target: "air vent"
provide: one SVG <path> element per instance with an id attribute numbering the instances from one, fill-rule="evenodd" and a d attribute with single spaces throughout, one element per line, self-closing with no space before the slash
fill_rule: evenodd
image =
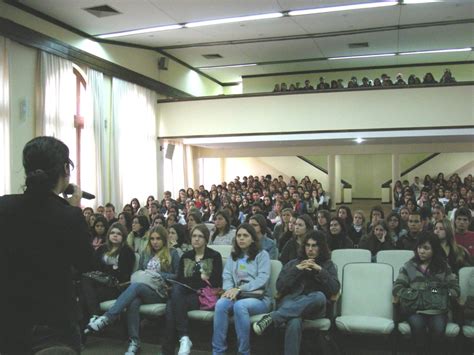
<path id="1" fill-rule="evenodd" d="M 352 43 L 348 44 L 348 47 L 352 49 L 357 48 L 365 48 L 369 47 L 369 46 L 368 42 L 363 42 L 359 43 Z"/>
<path id="2" fill-rule="evenodd" d="M 224 58 L 219 54 L 204 54 L 203 57 L 207 59 L 215 59 Z"/>
<path id="3" fill-rule="evenodd" d="M 84 10 L 95 16 L 99 18 L 111 16 L 115 15 L 120 14 L 120 12 L 107 5 L 100 5 L 102 6 L 98 6 L 82 9 Z"/>

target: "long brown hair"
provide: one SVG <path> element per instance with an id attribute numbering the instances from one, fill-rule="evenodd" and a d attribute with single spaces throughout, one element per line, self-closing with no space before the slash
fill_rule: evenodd
<path id="1" fill-rule="evenodd" d="M 255 259 L 255 258 L 260 251 L 260 245 L 255 228 L 251 225 L 247 223 L 243 223 L 238 227 L 236 231 L 236 235 L 233 241 L 233 248 L 231 254 L 232 259 L 235 261 L 239 258 L 243 256 L 243 250 L 238 246 L 237 239 L 237 235 L 240 229 L 244 229 L 251 235 L 253 242 L 249 247 L 247 252 L 248 258 L 247 260 L 248 262 Z"/>
<path id="2" fill-rule="evenodd" d="M 157 257 L 160 262 L 160 266 L 162 271 L 169 271 L 171 267 L 171 255 L 170 250 L 168 244 L 168 233 L 166 229 L 162 226 L 156 226 L 149 231 L 149 235 L 147 244 L 146 248 L 146 252 Z M 155 252 L 151 245 L 151 240 L 150 238 L 153 233 L 157 233 L 160 237 L 163 243 L 163 247 L 157 252 Z"/>

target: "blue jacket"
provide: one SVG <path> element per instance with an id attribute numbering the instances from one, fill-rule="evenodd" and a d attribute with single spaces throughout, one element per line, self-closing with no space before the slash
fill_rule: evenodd
<path id="1" fill-rule="evenodd" d="M 227 258 L 223 273 L 223 289 L 228 290 L 235 287 L 239 287 L 243 291 L 249 291 L 264 290 L 264 300 L 269 308 L 271 304 L 270 276 L 271 264 L 269 254 L 264 249 L 257 254 L 254 260 L 249 261 L 247 264 L 248 282 L 238 284 L 240 281 L 237 274 L 238 260 L 234 261 L 231 257 Z"/>
<path id="2" fill-rule="evenodd" d="M 271 239 L 266 236 L 262 236 L 264 237 L 260 240 L 262 250 L 266 250 L 269 254 L 271 260 L 278 260 L 278 250 L 275 241 Z"/>

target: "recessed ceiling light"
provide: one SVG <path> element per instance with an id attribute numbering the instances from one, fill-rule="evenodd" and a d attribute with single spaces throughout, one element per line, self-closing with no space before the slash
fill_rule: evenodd
<path id="1" fill-rule="evenodd" d="M 332 12 L 353 10 L 373 8 L 392 6 L 398 5 L 400 3 L 397 1 L 385 1 L 381 2 L 377 2 L 338 6 L 326 7 L 317 8 L 301 10 L 297 10 L 289 11 L 287 15 L 291 16 L 307 15 L 311 14 L 326 13 Z"/>
<path id="2" fill-rule="evenodd" d="M 237 17 L 219 19 L 203 21 L 192 22 L 184 24 L 184 27 L 189 28 L 221 24 L 240 22 L 267 19 L 283 17 L 283 14 L 278 12 L 279 13 L 270 13 L 257 15 L 253 15 Z"/>
<path id="3" fill-rule="evenodd" d="M 459 52 L 463 52 L 472 51 L 472 48 L 470 47 L 465 47 L 467 48 L 450 49 L 430 50 L 423 51 L 403 52 L 399 53 L 399 55 L 410 55 L 423 54 L 442 53 Z"/>
<path id="4" fill-rule="evenodd" d="M 360 137 L 359 137 L 355 139 L 354 138 L 354 142 L 358 143 L 359 144 L 360 144 L 366 140 Z"/>
<path id="5" fill-rule="evenodd" d="M 103 39 L 134 35 L 155 32 L 172 30 L 179 29 L 183 27 L 182 25 L 169 25 L 167 26 L 163 26 L 153 27 L 141 29 L 126 31 L 113 33 L 98 35 L 96 37 Z"/>
<path id="6" fill-rule="evenodd" d="M 254 66 L 258 65 L 255 63 L 251 63 L 247 64 L 237 64 L 229 65 L 215 66 L 201 67 L 197 69 L 204 70 L 221 69 L 228 68 L 247 67 Z"/>
<path id="7" fill-rule="evenodd" d="M 439 0 L 403 0 L 403 4 L 418 4 L 427 3 L 442 2 Z"/>
<path id="8" fill-rule="evenodd" d="M 326 58 L 329 60 L 334 60 L 351 59 L 368 58 L 385 57 L 389 57 L 397 55 L 394 53 L 388 53 L 386 54 L 382 54 L 364 55 L 348 56 L 338 57 L 334 57 Z"/>

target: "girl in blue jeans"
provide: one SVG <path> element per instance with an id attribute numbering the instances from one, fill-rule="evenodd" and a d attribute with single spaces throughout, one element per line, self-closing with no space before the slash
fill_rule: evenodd
<path id="1" fill-rule="evenodd" d="M 223 288 L 225 292 L 216 304 L 214 317 L 212 345 L 214 354 L 224 354 L 228 348 L 226 340 L 229 321 L 229 316 L 233 314 L 238 341 L 238 354 L 250 354 L 250 316 L 269 312 L 271 305 L 271 296 L 269 286 L 270 273 L 271 267 L 269 254 L 264 250 L 260 251 L 259 243 L 255 229 L 250 224 L 244 223 L 238 227 L 233 244 L 233 250 L 229 259 L 228 257 L 223 273 Z M 249 297 L 252 290 L 253 296 L 261 295 L 257 297 Z"/>
<path id="2" fill-rule="evenodd" d="M 140 322 L 139 309 L 142 304 L 164 303 L 166 300 L 163 294 L 166 294 L 166 289 L 159 293 L 146 284 L 137 282 L 133 282 L 118 298 L 110 309 L 102 316 L 92 318 L 88 325 L 88 329 L 94 331 L 100 331 L 117 319 L 126 308 L 128 333 L 130 340 L 128 350 L 125 355 L 133 355 L 137 353 L 140 347 L 139 342 L 139 328 Z M 141 270 L 152 270 L 158 273 L 165 279 L 175 279 L 179 263 L 179 256 L 176 250 L 168 247 L 168 233 L 165 228 L 160 225 L 151 229 L 146 249 L 141 253 L 139 268 Z"/>

